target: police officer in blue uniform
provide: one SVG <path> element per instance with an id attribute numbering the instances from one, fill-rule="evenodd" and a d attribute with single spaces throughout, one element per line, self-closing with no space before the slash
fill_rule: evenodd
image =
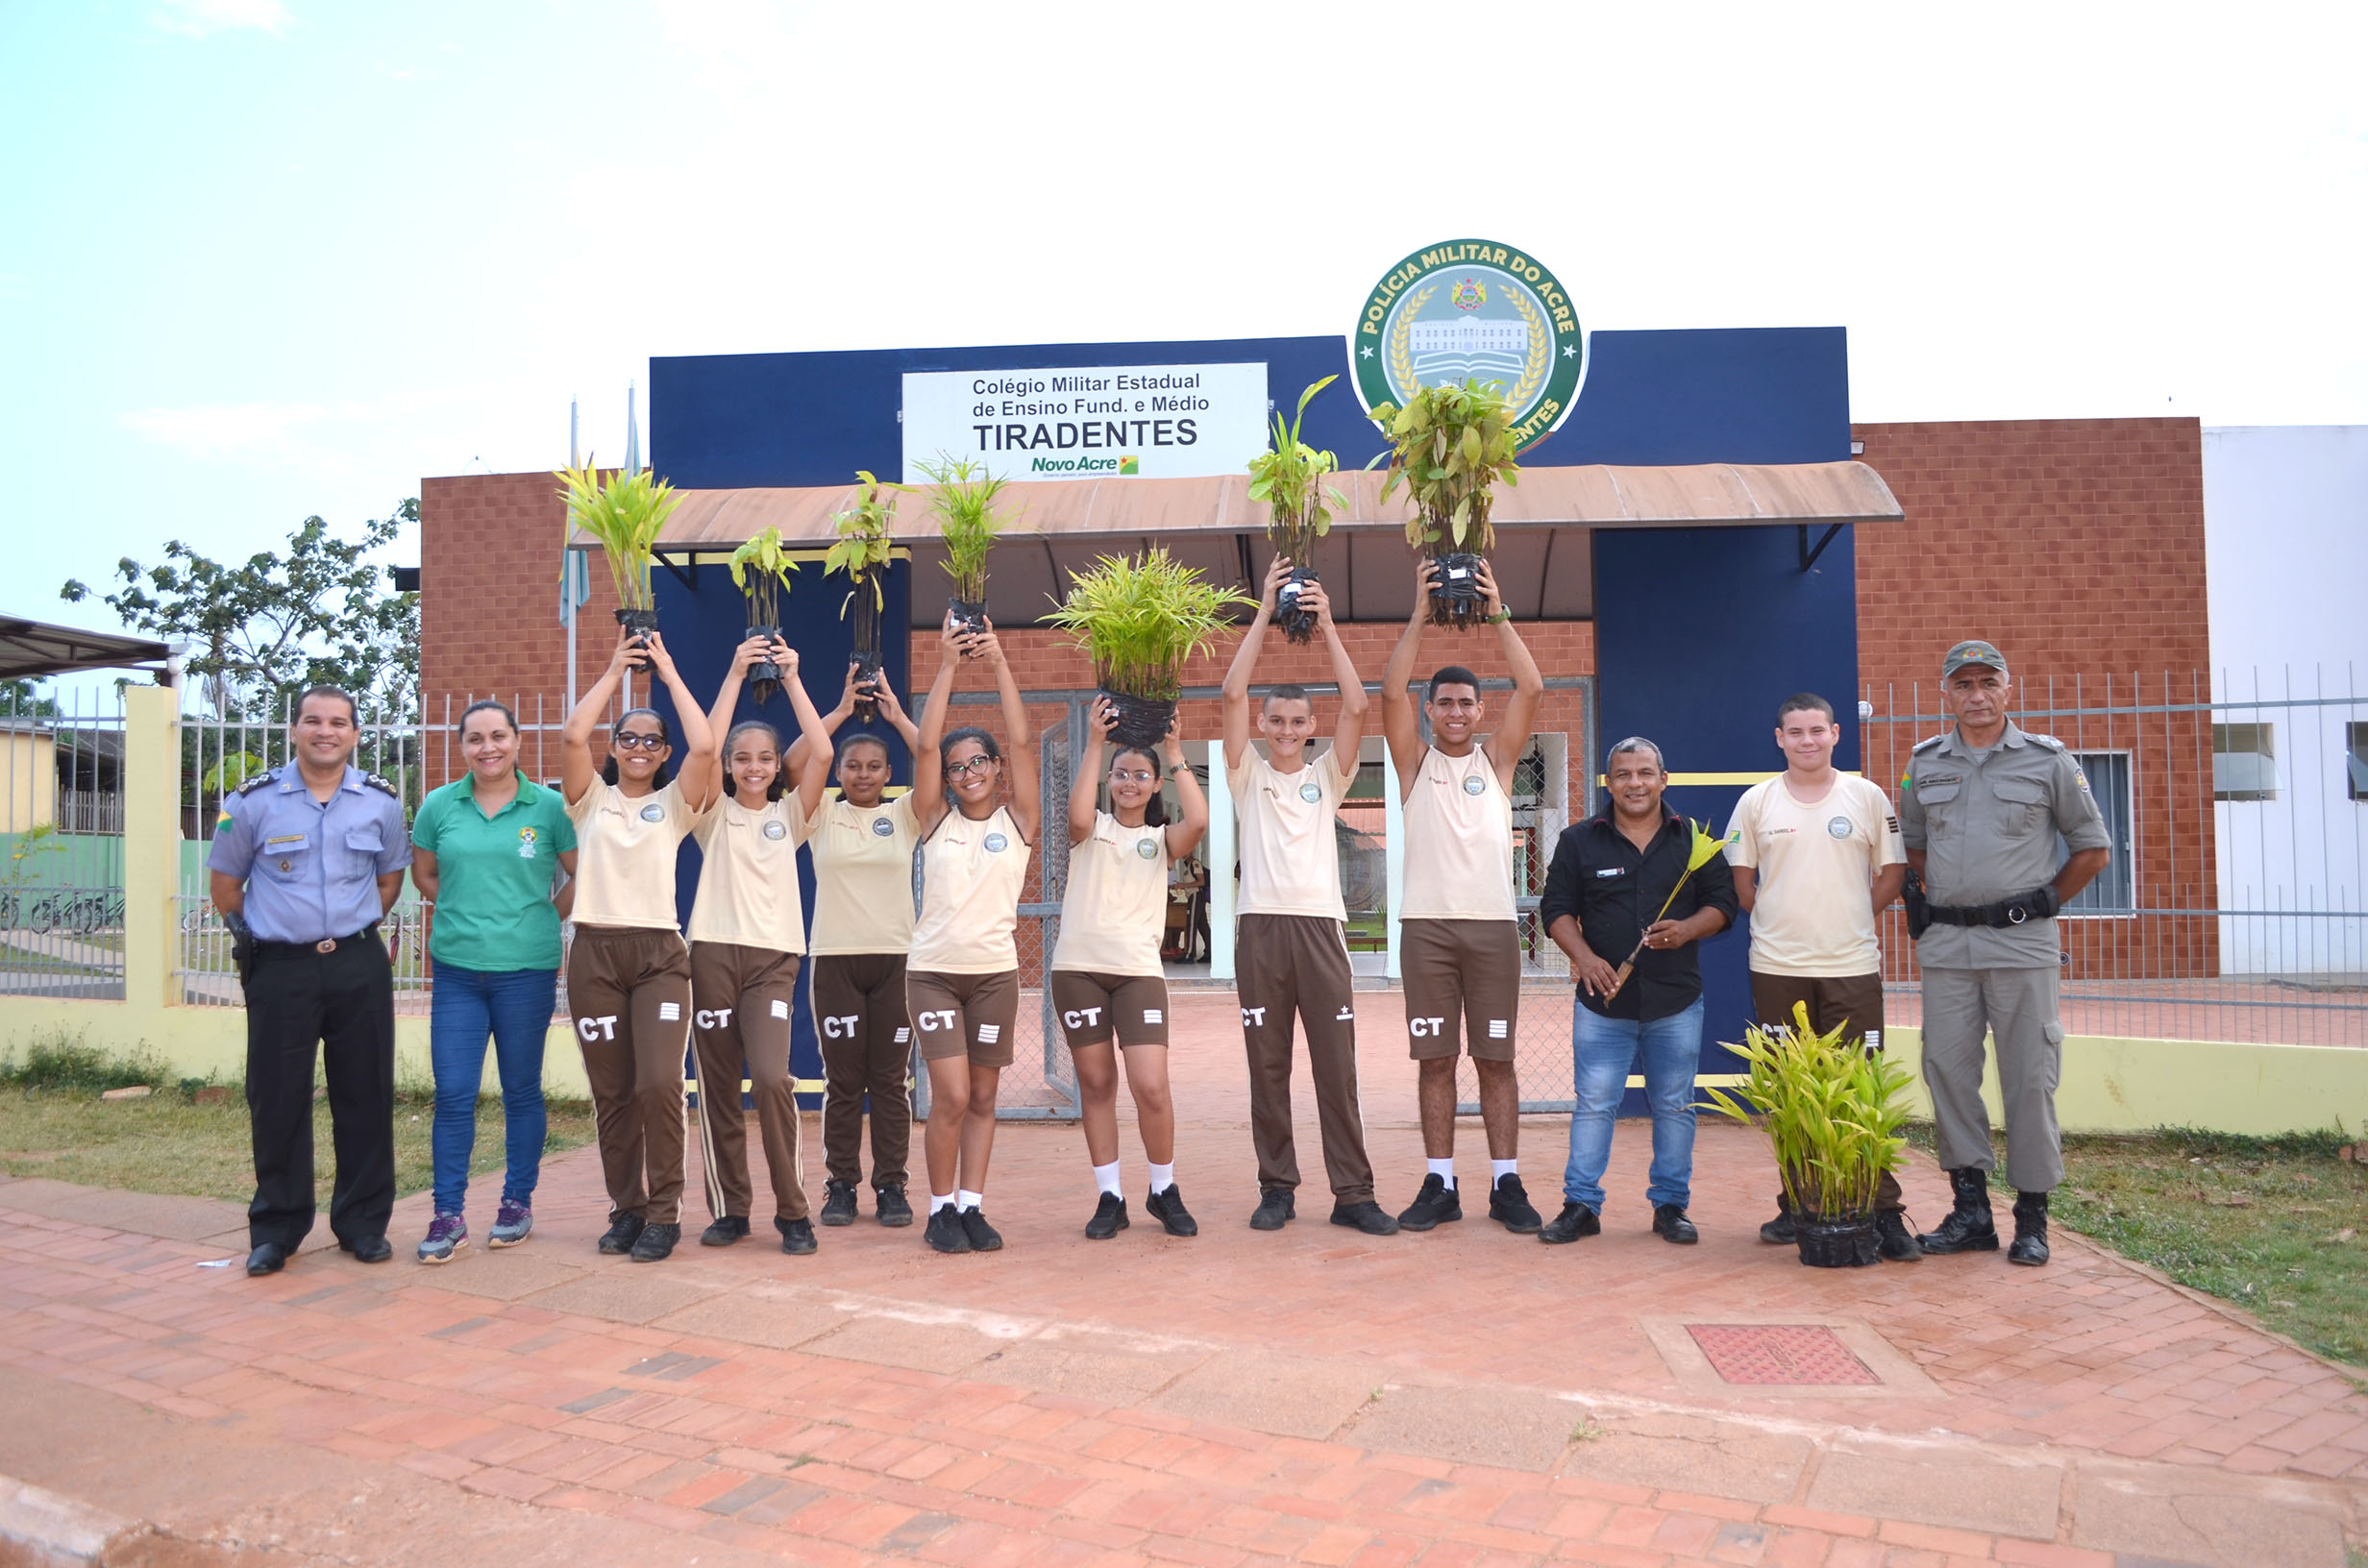
<path id="1" fill-rule="evenodd" d="M 295 762 L 250 781 L 225 801 L 209 858 L 211 898 L 237 939 L 248 1027 L 246 1091 L 251 1116 L 258 1190 L 250 1208 L 250 1276 L 277 1273 L 308 1232 L 315 1216 L 311 1107 L 315 1045 L 323 1050 L 336 1160 L 330 1223 L 342 1247 L 366 1263 L 391 1256 L 385 1236 L 395 1193 L 392 1126 L 394 1029 L 391 963 L 377 926 L 398 895 L 412 850 L 400 796 L 393 785 L 350 765 L 358 738 L 355 701 L 341 689 L 319 685 L 303 693 L 292 729 Z"/>

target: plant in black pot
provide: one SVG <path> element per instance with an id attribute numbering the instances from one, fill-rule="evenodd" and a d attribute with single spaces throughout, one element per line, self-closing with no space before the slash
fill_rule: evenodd
<path id="1" fill-rule="evenodd" d="M 1309 643 L 1315 627 L 1315 615 L 1296 604 L 1300 585 L 1318 580 L 1313 565 L 1317 544 L 1328 531 L 1334 507 L 1346 506 L 1341 493 L 1323 480 L 1339 469 L 1335 453 L 1307 447 L 1300 439 L 1301 423 L 1310 402 L 1338 377 L 1328 376 L 1304 389 L 1289 425 L 1275 412 L 1271 445 L 1248 462 L 1250 500 L 1265 502 L 1270 509 L 1268 535 L 1274 550 L 1292 564 L 1292 574 L 1279 590 L 1276 622 L 1289 642 Z"/>
<path id="2" fill-rule="evenodd" d="M 555 471 L 567 509 L 570 540 L 579 528 L 602 545 L 618 597 L 617 621 L 639 636 L 657 628 L 650 571 L 654 559 L 652 548 L 680 497 L 645 469 L 630 475 L 617 471 L 604 483 L 589 459 L 582 467 Z"/>
<path id="3" fill-rule="evenodd" d="M 742 590 L 747 606 L 746 637 L 776 639 L 782 635 L 779 598 L 791 591 L 795 563 L 784 550 L 778 527 L 771 527 L 737 549 L 728 561 L 735 585 Z M 747 673 L 753 700 L 761 706 L 778 690 L 782 672 L 769 660 L 752 664 Z"/>
<path id="4" fill-rule="evenodd" d="M 841 619 L 851 621 L 851 653 L 858 688 L 880 673 L 881 663 L 879 617 L 885 606 L 883 581 L 892 554 L 897 493 L 909 493 L 904 486 L 878 480 L 869 471 L 856 471 L 862 485 L 853 506 L 834 516 L 837 540 L 826 550 L 825 574 L 844 574 L 851 585 L 842 604 Z M 858 699 L 855 716 L 867 724 L 876 716 L 873 702 Z"/>
<path id="5" fill-rule="evenodd" d="M 1116 740 L 1122 746 L 1155 747 L 1165 736 L 1179 698 L 1185 663 L 1229 625 L 1228 611 L 1254 609 L 1256 601 L 1229 588 L 1220 588 L 1155 547 L 1142 557 L 1104 556 L 1084 573 L 1073 573 L 1069 596 L 1047 620 L 1071 634 L 1092 660 L 1098 683 L 1119 711 Z"/>
<path id="6" fill-rule="evenodd" d="M 1805 1007 L 1796 1004 L 1791 1021 L 1749 1028 L 1743 1045 L 1730 1045 L 1750 1066 L 1739 1096 L 1707 1085 L 1708 1109 L 1762 1130 L 1771 1143 L 1786 1199 L 1794 1213 L 1800 1262 L 1812 1267 L 1872 1266 L 1879 1257 L 1874 1207 L 1882 1176 L 1899 1166 L 1906 1145 L 1898 1131 L 1908 1115 L 1899 1096 L 1910 1081 L 1910 1069 L 1844 1036 L 1843 1027 L 1822 1034 L 1813 1029 Z"/>
<path id="7" fill-rule="evenodd" d="M 997 538 L 1012 519 L 997 509 L 994 502 L 1009 481 L 993 476 L 983 462 L 941 454 L 935 462 L 918 461 L 913 465 L 931 480 L 927 503 L 938 520 L 947 551 L 946 571 L 955 583 L 949 609 L 958 624 L 970 631 L 987 630 L 987 559 Z"/>
<path id="8" fill-rule="evenodd" d="M 1440 567 L 1431 597 L 1431 624 L 1462 629 L 1476 624 L 1483 601 L 1476 570 L 1492 546 L 1492 493 L 1494 483 L 1518 484 L 1514 421 L 1500 384 L 1468 380 L 1421 388 L 1401 406 L 1386 403 L 1374 404 L 1370 414 L 1392 442 L 1380 498 L 1385 500 L 1402 483 L 1418 511 L 1406 526 L 1409 544 L 1427 551 Z"/>

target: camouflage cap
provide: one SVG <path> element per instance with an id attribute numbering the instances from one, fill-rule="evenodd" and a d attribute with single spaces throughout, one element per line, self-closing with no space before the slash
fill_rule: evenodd
<path id="1" fill-rule="evenodd" d="M 2009 669 L 2004 655 L 1990 642 L 1980 640 L 1967 640 L 1953 646 L 1944 656 L 1941 679 L 1946 680 L 1964 667 L 1977 665 L 1990 667 L 2003 673 Z"/>

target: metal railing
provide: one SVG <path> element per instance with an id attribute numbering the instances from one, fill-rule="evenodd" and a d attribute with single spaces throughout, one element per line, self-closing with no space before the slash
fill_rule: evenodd
<path id="1" fill-rule="evenodd" d="M 122 762 L 125 728 L 122 697 L 112 689 L 60 688 L 45 698 L 12 695 L 0 704 L 0 994 L 120 1000 L 125 995 Z"/>

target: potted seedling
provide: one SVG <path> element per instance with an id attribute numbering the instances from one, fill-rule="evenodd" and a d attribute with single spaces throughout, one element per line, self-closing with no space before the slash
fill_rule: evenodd
<path id="1" fill-rule="evenodd" d="M 995 507 L 996 498 L 1009 481 L 994 477 L 983 462 L 941 454 L 935 462 L 918 461 L 913 465 L 932 481 L 927 504 L 938 519 L 947 551 L 945 569 L 955 584 L 949 607 L 956 623 L 972 632 L 987 630 L 987 559 L 997 538 L 1012 519 Z"/>
<path id="2" fill-rule="evenodd" d="M 1401 405 L 1375 404 L 1370 414 L 1391 441 L 1381 499 L 1403 484 L 1417 511 L 1406 527 L 1410 546 L 1429 552 L 1438 569 L 1431 592 L 1431 623 L 1465 629 L 1475 624 L 1483 600 L 1478 582 L 1478 568 L 1492 546 L 1492 493 L 1494 483 L 1518 484 L 1513 416 L 1498 383 L 1467 380 L 1461 383 L 1421 387 Z"/>
<path id="3" fill-rule="evenodd" d="M 729 566 L 735 585 L 742 590 L 747 606 L 745 636 L 751 638 L 777 639 L 782 635 L 779 597 L 791 591 L 795 565 L 784 550 L 778 527 L 771 525 L 762 533 L 741 545 L 730 557 Z M 769 660 L 751 664 L 748 674 L 754 701 L 762 705 L 778 688 L 782 672 Z"/>
<path id="4" fill-rule="evenodd" d="M 825 573 L 847 575 L 851 586 L 842 604 L 841 619 L 851 620 L 853 662 L 858 689 L 876 677 L 881 668 L 878 621 L 884 606 L 883 579 L 891 557 L 896 502 L 894 493 L 907 491 L 903 485 L 880 481 L 869 471 L 856 471 L 863 487 L 855 505 L 833 518 L 838 537 L 826 552 Z M 868 723 L 876 713 L 871 701 L 858 700 L 856 717 Z"/>
<path id="5" fill-rule="evenodd" d="M 1908 1116 L 1899 1095 L 1910 1080 L 1909 1068 L 1845 1036 L 1845 1025 L 1821 1034 L 1812 1027 L 1805 1005 L 1796 1003 L 1791 1021 L 1747 1028 L 1745 1043 L 1731 1046 L 1750 1066 L 1739 1096 L 1706 1085 L 1707 1109 L 1761 1130 L 1770 1140 L 1787 1202 L 1794 1214 L 1800 1262 L 1809 1267 L 1872 1266 L 1880 1259 L 1873 1209 L 1884 1175 L 1899 1167 L 1906 1145 L 1898 1132 Z"/>
<path id="6" fill-rule="evenodd" d="M 1098 683 L 1119 711 L 1115 737 L 1121 745 L 1149 747 L 1159 744 L 1173 718 L 1186 662 L 1227 625 L 1227 610 L 1255 608 L 1254 600 L 1213 584 L 1156 547 L 1140 559 L 1105 555 L 1086 572 L 1073 574 L 1069 596 L 1047 620 L 1071 634 L 1092 660 Z"/>
<path id="7" fill-rule="evenodd" d="M 652 548 L 680 497 L 646 469 L 630 474 L 616 472 L 604 484 L 589 458 L 582 467 L 555 471 L 567 507 L 570 535 L 579 527 L 602 545 L 618 597 L 617 621 L 642 640 L 657 626 L 650 571 L 654 558 Z"/>
<path id="8" fill-rule="evenodd" d="M 1339 468 L 1334 453 L 1312 449 L 1299 440 L 1303 416 L 1311 401 L 1338 377 L 1328 376 L 1304 389 L 1289 425 L 1275 412 L 1271 445 L 1248 462 L 1250 500 L 1266 502 L 1270 510 L 1268 532 L 1272 549 L 1292 564 L 1291 575 L 1278 591 L 1276 621 L 1289 642 L 1309 643 L 1315 627 L 1315 615 L 1296 604 L 1302 585 L 1318 580 L 1312 566 L 1317 544 L 1328 531 L 1333 508 L 1346 505 L 1340 492 L 1323 481 Z"/>

